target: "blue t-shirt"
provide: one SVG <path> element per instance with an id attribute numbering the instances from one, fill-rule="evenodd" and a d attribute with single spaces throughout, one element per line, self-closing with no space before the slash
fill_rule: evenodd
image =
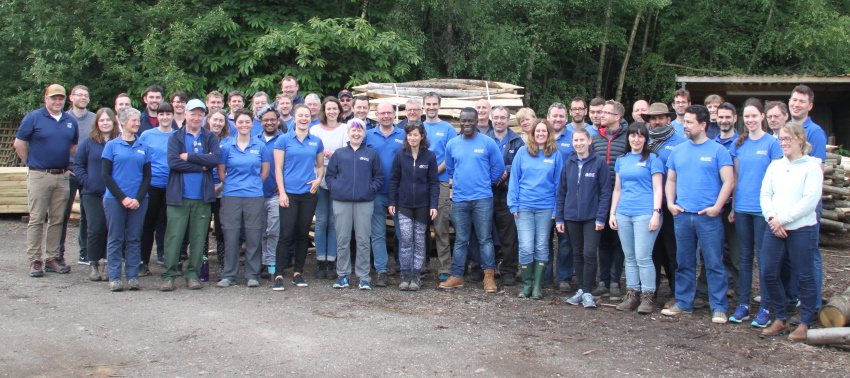
<path id="1" fill-rule="evenodd" d="M 445 156 L 446 146 L 449 140 L 457 137 L 457 133 L 452 125 L 445 121 L 441 121 L 437 123 L 422 122 L 427 134 L 426 137 L 430 144 L 429 150 L 435 153 L 438 165 L 442 164 L 445 160 Z M 442 174 L 441 172 L 438 177 L 440 182 L 448 182 L 449 178 L 448 174 L 445 170 Z"/>
<path id="2" fill-rule="evenodd" d="M 391 173 L 393 161 L 398 150 L 401 149 L 406 135 L 402 129 L 394 126 L 392 132 L 387 136 L 381 131 L 381 127 L 379 126 L 366 131 L 365 136 L 365 142 L 366 146 L 377 151 L 385 174 L 385 180 L 377 193 L 386 194 L 388 189 L 388 184 Z"/>
<path id="3" fill-rule="evenodd" d="M 732 158 L 737 158 L 737 180 L 735 192 L 735 203 L 734 210 L 739 212 L 756 213 L 761 213 L 760 194 L 763 179 L 767 168 L 771 161 L 783 157 L 783 153 L 777 139 L 773 135 L 766 134 L 757 140 L 747 138 L 740 147 L 736 147 L 734 142 L 730 151 Z"/>
<path id="4" fill-rule="evenodd" d="M 677 135 L 685 139 L 684 123 L 680 123 L 675 120 L 671 121 L 671 123 L 673 127 L 676 135 Z"/>
<path id="5" fill-rule="evenodd" d="M 192 172 L 188 173 L 182 173 L 184 182 L 183 189 L 183 198 L 192 199 L 204 199 L 202 190 L 203 176 L 203 172 Z M 198 132 L 197 138 L 190 133 L 186 131 L 184 141 L 187 152 L 203 153 L 203 144 L 202 133 Z"/>
<path id="6" fill-rule="evenodd" d="M 295 133 L 282 135 L 278 138 L 274 148 L 285 152 L 284 157 L 283 171 L 284 185 L 284 191 L 289 194 L 301 194 L 309 192 L 310 187 L 307 183 L 316 179 L 316 174 L 314 169 L 317 155 L 323 152 L 324 146 L 320 138 L 309 133 L 301 142 Z"/>
<path id="7" fill-rule="evenodd" d="M 263 183 L 261 179 L 262 163 L 269 163 L 272 159 L 271 155 L 264 143 L 255 138 L 251 138 L 249 143 L 244 150 L 240 149 L 235 138 L 221 146 L 221 155 L 220 164 L 226 165 L 226 179 L 222 195 L 233 197 L 263 197 Z"/>
<path id="8" fill-rule="evenodd" d="M 677 146 L 682 143 L 687 142 L 687 139 L 678 135 L 674 133 L 674 134 L 667 138 L 661 148 L 659 148 L 657 152 L 659 157 L 666 166 L 667 161 L 673 149 Z M 664 175 L 667 174 L 665 169 Z"/>
<path id="9" fill-rule="evenodd" d="M 148 147 L 150 156 L 152 177 L 151 178 L 151 186 L 162 188 L 166 188 L 170 170 L 167 159 L 167 150 L 168 140 L 173 131 L 173 129 L 167 133 L 162 132 L 157 128 L 144 131 L 138 139 Z"/>
<path id="10" fill-rule="evenodd" d="M 111 140 L 106 143 L 103 151 L 102 158 L 113 162 L 112 177 L 126 197 L 133 198 L 137 196 L 143 178 L 144 164 L 151 162 L 150 157 L 149 149 L 141 140 L 137 139 L 133 145 L 119 137 Z M 116 198 L 107 188 L 104 198 Z"/>
<path id="11" fill-rule="evenodd" d="M 290 119 L 283 122 L 287 125 L 287 133 L 294 132 L 295 125 L 294 123 L 294 119 Z"/>
<path id="12" fill-rule="evenodd" d="M 676 173 L 676 199 L 675 203 L 689 213 L 697 213 L 702 210 L 715 205 L 722 186 L 722 181 L 720 175 L 720 168 L 733 165 L 732 158 L 724 146 L 707 139 L 703 144 L 695 144 L 691 142 L 683 143 L 674 148 L 667 162 L 667 167 Z"/>
<path id="13" fill-rule="evenodd" d="M 266 148 L 270 156 L 270 166 L 268 175 L 265 181 L 263 181 L 263 196 L 266 198 L 271 198 L 277 194 L 276 190 L 277 188 L 275 174 L 273 154 L 274 154 L 274 147 L 277 139 L 283 135 L 279 130 L 278 133 L 267 140 L 265 134 L 261 133 L 254 138 L 266 146 Z"/>
<path id="14" fill-rule="evenodd" d="M 628 216 L 652 215 L 654 206 L 652 176 L 657 173 L 665 173 L 664 165 L 661 158 L 651 152 L 647 160 L 641 161 L 641 155 L 629 152 L 616 160 L 614 169 L 620 179 L 621 187 L 621 194 L 616 212 Z"/>
<path id="15" fill-rule="evenodd" d="M 561 151 L 563 160 L 566 161 L 569 156 L 574 152 L 574 148 L 572 146 L 572 139 L 573 133 L 566 128 L 556 139 L 556 143 L 560 151 Z"/>
<path id="16" fill-rule="evenodd" d="M 69 167 L 71 145 L 78 145 L 79 133 L 77 120 L 63 111 L 58 121 L 52 117 L 46 108 L 42 108 L 29 113 L 24 117 L 15 137 L 29 143 L 26 165 L 31 168 L 42 169 L 64 169 Z"/>
<path id="17" fill-rule="evenodd" d="M 593 126 L 589 124 L 585 124 L 585 125 L 584 129 L 587 130 L 590 136 L 591 137 L 599 133 L 597 130 L 593 128 Z M 572 121 L 566 125 L 565 129 L 570 132 L 570 134 L 574 133 L 576 129 L 573 125 Z"/>
<path id="18" fill-rule="evenodd" d="M 812 121 L 810 116 L 802 125 L 806 133 L 806 139 L 812 146 L 812 150 L 809 155 L 821 159 L 822 163 L 826 161 L 826 144 L 827 140 L 826 135 L 823 129 Z"/>
<path id="19" fill-rule="evenodd" d="M 464 202 L 493 197 L 491 185 L 497 182 L 505 172 L 505 166 L 500 150 L 493 139 L 477 132 L 471 140 L 459 137 L 453 139 L 446 145 L 446 171 L 453 180 L 453 188 L 452 201 L 457 202 Z"/>
<path id="20" fill-rule="evenodd" d="M 564 164 L 564 159 L 562 153 L 554 153 L 550 156 L 546 157 L 541 148 L 536 157 L 530 155 L 527 148 L 523 147 L 517 152 L 512 164 L 508 186 L 507 203 L 511 213 L 517 212 L 520 208 L 532 210 L 552 209 L 554 214 L 556 203 L 555 193 L 557 193 L 559 181 Z"/>

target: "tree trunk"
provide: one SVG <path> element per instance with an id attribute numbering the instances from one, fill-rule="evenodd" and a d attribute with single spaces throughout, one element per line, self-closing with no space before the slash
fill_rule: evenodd
<path id="1" fill-rule="evenodd" d="M 830 298 L 826 305 L 822 306 L 818 315 L 820 321 L 826 328 L 835 327 L 843 327 L 850 323 L 850 286 L 843 293 L 837 294 Z"/>
<path id="2" fill-rule="evenodd" d="M 615 101 L 620 102 L 621 100 L 623 89 L 626 73 L 637 32 L 642 15 L 642 11 L 638 11 L 636 16 L 634 22 L 631 32 L 627 49 L 624 57 L 619 76 L 618 81 L 617 88 L 615 96 Z"/>
<path id="3" fill-rule="evenodd" d="M 603 39 L 601 47 L 598 67 L 597 82 L 596 93 L 596 97 L 601 97 L 602 93 L 603 75 L 605 67 L 605 61 L 607 49 L 608 35 L 609 26 L 611 18 L 612 8 L 611 2 L 606 6 L 605 19 L 603 30 Z"/>
<path id="4" fill-rule="evenodd" d="M 641 52 L 641 58 L 644 58 L 646 53 L 648 38 L 649 36 L 650 26 L 652 19 L 652 11 L 650 10 L 648 14 L 650 15 L 645 19 L 645 27 L 642 45 Z"/>

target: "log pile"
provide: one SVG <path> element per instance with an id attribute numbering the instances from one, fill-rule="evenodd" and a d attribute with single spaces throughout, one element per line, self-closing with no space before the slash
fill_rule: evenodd
<path id="1" fill-rule="evenodd" d="M 826 161 L 824 163 L 823 204 L 823 212 L 821 222 L 821 230 L 825 232 L 840 232 L 844 233 L 850 230 L 850 177 L 847 176 L 850 172 L 850 158 L 828 152 Z M 827 146 L 828 151 L 832 151 L 836 148 L 833 146 Z"/>
<path id="2" fill-rule="evenodd" d="M 0 214 L 28 214 L 27 187 L 27 174 L 28 168 L 24 167 L 0 167 Z M 79 196 L 77 196 L 72 209 L 71 217 L 74 219 L 79 219 Z"/>
<path id="3" fill-rule="evenodd" d="M 414 98 L 421 100 L 424 95 L 429 92 L 435 92 L 441 96 L 441 108 L 439 114 L 442 119 L 456 125 L 461 109 L 475 106 L 475 102 L 481 99 L 487 99 L 492 106 L 504 106 L 514 113 L 523 106 L 523 95 L 518 92 L 525 88 L 511 84 L 492 81 L 465 79 L 430 79 L 424 80 L 400 83 L 370 83 L 352 88 L 355 96 L 365 96 L 370 99 L 371 107 L 369 118 L 375 118 L 375 112 L 378 102 L 389 102 L 396 106 L 398 120 L 405 118 L 404 108 L 409 99 Z M 515 125 L 513 118 L 511 125 Z"/>
<path id="4" fill-rule="evenodd" d="M 828 328 L 835 327 L 843 327 L 850 324 L 850 286 L 842 293 L 837 293 L 824 305 L 820 308 L 818 315 L 820 321 L 823 326 Z"/>

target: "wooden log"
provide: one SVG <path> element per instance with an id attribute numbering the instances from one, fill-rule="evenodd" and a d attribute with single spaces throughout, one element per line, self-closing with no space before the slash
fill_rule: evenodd
<path id="1" fill-rule="evenodd" d="M 834 200 L 834 196 L 831 194 L 826 194 L 822 195 L 822 200 L 826 201 L 833 200 Z"/>
<path id="2" fill-rule="evenodd" d="M 834 172 L 836 168 L 835 167 L 834 165 L 824 165 L 824 175 L 830 174 Z"/>
<path id="3" fill-rule="evenodd" d="M 834 159 L 838 161 L 841 161 L 843 157 L 842 155 L 836 154 L 831 152 L 827 152 L 826 157 L 827 155 L 827 160 Z"/>
<path id="4" fill-rule="evenodd" d="M 822 229 L 837 232 L 847 232 L 847 227 L 844 223 L 833 220 L 822 218 L 821 223 Z"/>
<path id="5" fill-rule="evenodd" d="M 809 329 L 807 335 L 806 344 L 811 345 L 847 344 L 850 344 L 850 327 L 834 327 L 836 328 L 814 329 Z"/>
<path id="6" fill-rule="evenodd" d="M 843 212 L 838 212 L 824 208 L 822 211 L 822 218 L 823 218 L 836 221 L 842 221 L 846 218 Z"/>
<path id="7" fill-rule="evenodd" d="M 834 185 L 834 179 L 826 179 L 823 181 L 823 185 Z"/>
<path id="8" fill-rule="evenodd" d="M 835 203 L 836 207 L 846 208 L 850 208 L 850 201 L 844 200 L 836 200 Z"/>
<path id="9" fill-rule="evenodd" d="M 823 191 L 825 192 L 842 195 L 843 196 L 850 196 L 850 189 L 836 187 L 834 186 L 823 185 Z"/>
<path id="10" fill-rule="evenodd" d="M 818 315 L 819 319 L 824 326 L 828 328 L 833 327 L 843 327 L 850 324 L 850 286 L 843 293 L 837 294 L 830 298 L 827 304 L 821 307 Z"/>
<path id="11" fill-rule="evenodd" d="M 829 200 L 825 199 L 823 201 L 823 209 L 826 210 L 835 210 L 835 205 L 833 200 Z"/>
<path id="12" fill-rule="evenodd" d="M 833 210 L 844 213 L 846 215 L 850 214 L 850 207 L 839 207 L 835 206 L 837 207 Z"/>

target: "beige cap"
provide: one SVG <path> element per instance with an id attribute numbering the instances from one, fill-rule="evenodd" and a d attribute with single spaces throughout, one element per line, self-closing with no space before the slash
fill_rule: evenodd
<path id="1" fill-rule="evenodd" d="M 45 94 L 46 96 L 50 97 L 60 95 L 64 97 L 65 95 L 66 97 L 66 92 L 64 87 L 58 84 L 51 84 L 51 85 L 47 87 Z"/>

